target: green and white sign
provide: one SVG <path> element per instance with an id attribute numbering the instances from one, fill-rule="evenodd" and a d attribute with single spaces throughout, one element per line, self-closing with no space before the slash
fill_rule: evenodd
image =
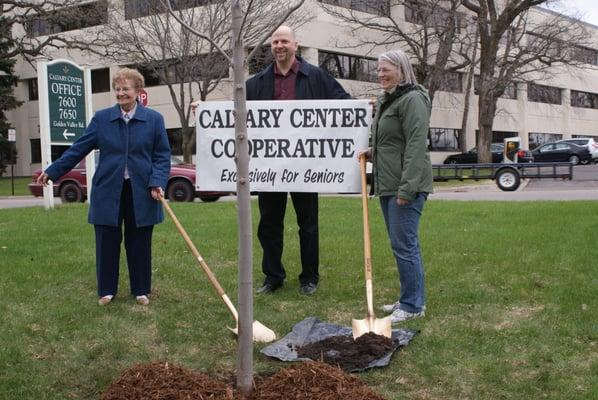
<path id="1" fill-rule="evenodd" d="M 71 63 L 67 62 L 50 63 L 47 67 L 47 81 L 50 130 L 51 143 L 71 144 L 83 134 L 86 127 L 85 96 L 85 86 L 84 71 Z"/>
<path id="2" fill-rule="evenodd" d="M 83 135 L 92 115 L 91 88 L 91 74 L 89 68 L 80 66 L 70 60 L 62 59 L 51 61 L 39 59 L 37 63 L 37 73 L 39 92 L 39 120 L 42 166 L 44 170 L 52 163 L 51 154 L 52 145 L 70 145 Z M 87 195 L 90 199 L 92 178 L 95 170 L 95 157 L 93 151 L 86 158 L 87 186 Z M 54 193 L 52 185 L 46 185 L 44 189 L 44 208 L 49 209 L 54 207 Z"/>

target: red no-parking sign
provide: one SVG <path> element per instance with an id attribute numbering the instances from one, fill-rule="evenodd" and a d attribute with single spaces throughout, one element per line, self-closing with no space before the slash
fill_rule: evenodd
<path id="1" fill-rule="evenodd" d="M 148 102 L 148 96 L 147 92 L 143 89 L 140 89 L 138 96 L 138 99 L 139 103 L 143 105 L 144 107 L 147 106 Z"/>

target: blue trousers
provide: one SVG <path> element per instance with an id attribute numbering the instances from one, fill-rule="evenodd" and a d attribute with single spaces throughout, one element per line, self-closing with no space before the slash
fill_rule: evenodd
<path id="1" fill-rule="evenodd" d="M 418 235 L 419 222 L 427 196 L 427 193 L 418 193 L 415 199 L 407 205 L 399 206 L 396 201 L 397 196 L 380 196 L 380 202 L 392 249 L 397 265 L 401 285 L 399 303 L 399 308 L 405 311 L 413 313 L 420 312 L 425 304 L 425 294 L 424 267 L 421 254 Z"/>
<path id="2" fill-rule="evenodd" d="M 286 272 L 282 263 L 284 224 L 288 193 L 284 192 L 258 192 L 258 199 L 260 214 L 260 219 L 258 227 L 258 237 L 263 250 L 262 269 L 265 276 L 265 283 L 276 285 L 282 284 L 286 276 Z M 290 193 L 296 214 L 299 231 L 300 248 L 302 271 L 298 278 L 301 284 L 313 283 L 317 285 L 319 280 L 319 236 L 318 213 L 318 193 Z"/>
<path id="3" fill-rule="evenodd" d="M 131 293 L 136 296 L 145 295 L 151 293 L 151 245 L 153 226 L 136 227 L 133 199 L 130 181 L 126 179 L 121 194 L 118 226 L 94 225 L 96 241 L 96 270 L 98 293 L 100 297 L 107 295 L 116 295 L 118 287 L 119 275 L 119 264 L 121 245 L 123 236 L 122 229 L 124 222 L 124 239 L 129 275 Z"/>

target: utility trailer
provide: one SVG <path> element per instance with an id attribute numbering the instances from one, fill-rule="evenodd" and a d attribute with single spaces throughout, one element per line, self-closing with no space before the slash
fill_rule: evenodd
<path id="1" fill-rule="evenodd" d="M 495 180 L 498 187 L 504 191 L 515 191 L 520 186 L 522 178 L 553 178 L 567 180 L 571 180 L 573 176 L 573 164 L 566 162 L 559 162 L 557 163 L 489 163 L 467 164 L 436 164 L 432 165 L 434 181 L 463 180 L 472 180 L 490 179 Z"/>

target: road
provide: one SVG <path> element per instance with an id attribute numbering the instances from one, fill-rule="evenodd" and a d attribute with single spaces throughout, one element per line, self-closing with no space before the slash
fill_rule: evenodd
<path id="1" fill-rule="evenodd" d="M 547 200 L 559 201 L 578 200 L 598 200 L 598 164 L 593 165 L 575 166 L 572 180 L 548 179 L 536 179 L 526 180 L 516 192 L 503 192 L 493 182 L 484 184 L 449 187 L 439 189 L 430 196 L 429 200 L 489 201 L 524 201 Z M 14 197 L 0 197 L 0 209 L 9 208 L 43 206 L 43 199 L 30 196 L 16 196 Z M 234 200 L 235 196 L 228 196 L 220 200 Z M 55 205 L 61 205 L 60 198 L 55 198 Z"/>

